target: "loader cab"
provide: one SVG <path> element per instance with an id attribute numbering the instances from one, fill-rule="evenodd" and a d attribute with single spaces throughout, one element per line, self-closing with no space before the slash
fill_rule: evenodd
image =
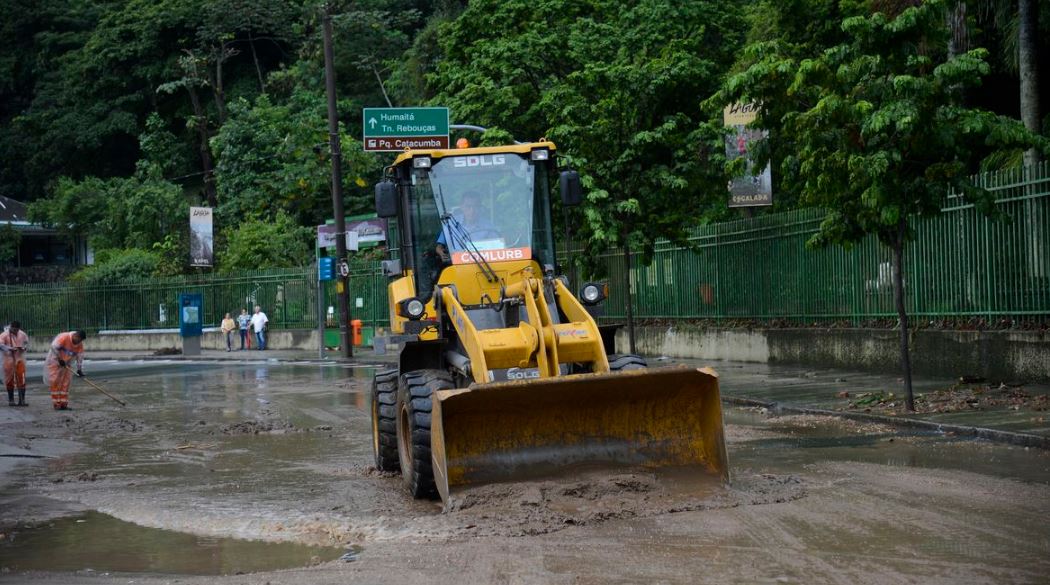
<path id="1" fill-rule="evenodd" d="M 553 269 L 555 258 L 551 220 L 550 188 L 555 147 L 549 141 L 492 148 L 476 148 L 436 151 L 410 151 L 399 156 L 391 168 L 396 191 L 400 257 L 403 268 L 413 271 L 414 297 L 428 299 L 443 271 L 451 267 L 476 265 L 479 256 L 494 267 L 505 262 L 533 261 L 544 273 Z M 377 188 L 377 210 L 383 206 Z"/>

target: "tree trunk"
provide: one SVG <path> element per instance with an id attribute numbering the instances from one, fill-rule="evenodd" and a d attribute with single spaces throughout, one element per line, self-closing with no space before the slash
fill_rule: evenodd
<path id="1" fill-rule="evenodd" d="M 1037 56 L 1038 50 L 1038 0 L 1018 0 L 1018 7 L 1018 60 L 1020 83 L 1020 108 L 1022 120 L 1028 130 L 1035 133 L 1040 133 L 1039 89 Z M 1036 149 L 1032 148 L 1025 152 L 1025 165 L 1030 168 L 1036 164 L 1038 155 Z"/>
<path id="2" fill-rule="evenodd" d="M 226 120 L 226 111 L 223 74 L 224 56 L 224 49 L 220 48 L 218 55 L 216 59 L 215 68 L 214 89 L 213 94 L 216 105 L 218 116 L 219 126 L 222 126 Z"/>
<path id="3" fill-rule="evenodd" d="M 953 58 L 966 52 L 969 48 L 968 28 L 967 21 L 966 2 L 958 2 L 949 11 L 947 15 L 947 22 L 950 32 L 950 36 L 947 50 L 949 58 Z"/>
<path id="4" fill-rule="evenodd" d="M 907 411 L 915 411 L 909 347 L 909 328 L 905 302 L 905 292 L 903 275 L 904 265 L 904 250 L 906 238 L 907 224 L 906 218 L 902 218 L 899 223 L 896 238 L 892 245 L 893 255 L 893 278 L 895 303 L 899 319 L 900 341 L 900 354 L 902 373 L 905 387 Z"/>
<path id="5" fill-rule="evenodd" d="M 217 207 L 217 199 L 214 184 L 213 162 L 210 152 L 208 126 L 206 114 L 196 89 L 191 83 L 186 86 L 189 93 L 196 120 L 195 125 L 197 129 L 199 138 L 199 152 L 201 159 L 204 182 L 205 197 L 209 207 Z"/>
<path id="6" fill-rule="evenodd" d="M 626 311 L 629 345 L 629 353 L 633 354 L 637 353 L 634 324 L 633 307 L 633 299 L 631 281 L 631 254 L 629 244 L 625 242 L 622 247 L 624 260 L 624 277 L 626 305 Z"/>
<path id="7" fill-rule="evenodd" d="M 1022 121 L 1028 130 L 1037 134 L 1041 132 L 1041 114 L 1039 106 L 1038 51 L 1038 0 L 1018 0 L 1018 62 L 1020 82 L 1020 108 Z M 1042 279 L 1047 277 L 1046 250 L 1047 237 L 1044 220 L 1046 211 L 1037 201 L 1030 198 L 1025 201 L 1025 213 L 1027 248 L 1027 263 L 1028 273 L 1031 278 Z M 1034 180 L 1040 156 L 1036 148 L 1031 148 L 1024 153 L 1024 177 L 1029 181 Z M 1034 195 L 1030 184 L 1026 191 L 1026 195 Z"/>
<path id="8" fill-rule="evenodd" d="M 254 41 L 253 33 L 249 29 L 248 36 L 248 40 L 254 64 L 257 74 L 261 93 L 265 93 L 265 85 L 263 75 L 259 61 L 256 48 Z"/>

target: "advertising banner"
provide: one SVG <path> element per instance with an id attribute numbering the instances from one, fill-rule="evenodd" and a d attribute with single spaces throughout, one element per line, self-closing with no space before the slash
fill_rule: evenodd
<path id="1" fill-rule="evenodd" d="M 737 103 L 726 107 L 724 111 L 724 124 L 734 131 L 726 135 L 726 156 L 729 161 L 742 157 L 746 157 L 746 169 L 743 175 L 732 179 L 729 183 L 730 198 L 729 207 L 772 206 L 772 192 L 771 169 L 769 164 L 759 171 L 755 169 L 751 153 L 752 145 L 767 138 L 768 132 L 761 129 L 753 129 L 746 126 L 756 120 L 758 109 L 757 104 L 741 104 Z"/>
<path id="2" fill-rule="evenodd" d="M 213 267 L 213 209 L 206 207 L 190 207 L 190 252 L 191 260 L 190 265 L 196 267 Z"/>
<path id="3" fill-rule="evenodd" d="M 360 247 L 369 247 L 374 246 L 386 240 L 386 219 L 374 218 L 362 219 L 346 218 L 346 244 L 348 250 L 356 250 Z M 332 224 L 317 225 L 317 246 L 324 249 L 336 247 L 336 227 Z"/>

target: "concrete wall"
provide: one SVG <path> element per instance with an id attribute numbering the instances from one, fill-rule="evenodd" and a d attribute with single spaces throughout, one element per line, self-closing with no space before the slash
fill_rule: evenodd
<path id="1" fill-rule="evenodd" d="M 645 326 L 636 328 L 636 346 L 642 354 L 702 359 L 781 363 L 873 371 L 896 371 L 899 367 L 899 332 L 875 329 L 760 329 L 748 330 Z M 911 340 L 913 370 L 918 374 L 936 376 L 980 375 L 993 381 L 1050 381 L 1050 334 L 1038 331 L 1015 331 L 997 332 L 920 330 L 912 333 Z M 617 334 L 617 349 L 622 352 L 628 347 L 626 328 L 621 328 Z"/>
<path id="2" fill-rule="evenodd" d="M 88 348 L 91 353 L 102 351 L 140 351 L 146 354 L 161 349 L 176 348 L 182 349 L 182 340 L 176 330 L 161 330 L 159 331 L 104 331 L 88 338 Z M 271 330 L 267 332 L 267 348 L 277 350 L 318 350 L 318 332 L 314 329 L 293 329 L 291 330 Z M 201 337 L 201 349 L 226 349 L 224 337 L 221 332 L 214 330 L 206 330 Z M 239 333 L 234 334 L 234 349 L 240 348 Z"/>

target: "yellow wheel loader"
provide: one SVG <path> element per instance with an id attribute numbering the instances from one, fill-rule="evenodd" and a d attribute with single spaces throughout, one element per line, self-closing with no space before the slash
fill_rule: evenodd
<path id="1" fill-rule="evenodd" d="M 648 369 L 642 357 L 610 354 L 613 330 L 598 327 L 593 316 L 606 296 L 602 285 L 587 282 L 575 296 L 566 278 L 557 275 L 551 216 L 550 188 L 557 181 L 564 206 L 579 204 L 583 196 L 577 172 L 569 170 L 556 174 L 554 143 L 545 141 L 494 147 L 404 151 L 387 170 L 375 193 L 377 215 L 390 219 L 388 259 L 382 263 L 388 282 L 392 341 L 400 345 L 397 369 L 377 373 L 372 386 L 372 433 L 376 468 L 400 472 L 411 494 L 419 499 L 439 496 L 446 504 L 456 488 L 558 474 L 576 466 L 695 467 L 726 480 L 728 474 L 717 376 L 710 369 L 674 368 Z"/>

